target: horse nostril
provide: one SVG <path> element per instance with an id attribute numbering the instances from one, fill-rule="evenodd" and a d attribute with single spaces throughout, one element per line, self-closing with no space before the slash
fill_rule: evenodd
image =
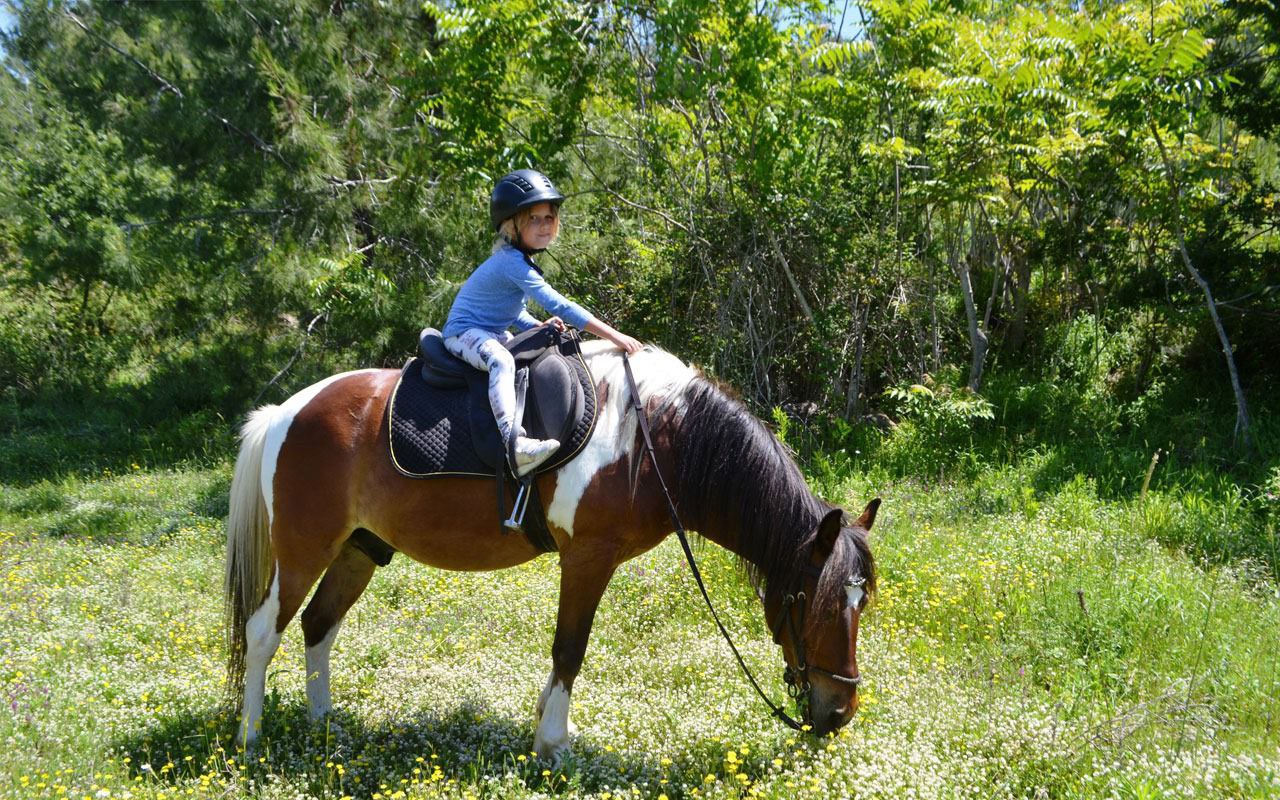
<path id="1" fill-rule="evenodd" d="M 836 708 L 828 712 L 826 722 L 826 726 L 827 730 L 835 730 L 843 726 L 851 719 L 856 708 L 856 700 L 854 704 L 847 705 Z"/>

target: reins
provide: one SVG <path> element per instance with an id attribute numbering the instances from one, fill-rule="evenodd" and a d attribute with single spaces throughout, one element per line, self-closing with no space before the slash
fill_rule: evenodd
<path id="1" fill-rule="evenodd" d="M 622 356 L 627 383 L 633 407 L 636 411 L 644 441 L 686 559 L 706 604 L 719 630 L 733 653 L 743 672 L 756 692 L 777 717 L 794 730 L 803 731 L 810 727 L 795 720 L 765 694 L 749 669 L 714 607 L 697 565 L 686 534 L 658 464 L 647 417 L 643 407 L 630 365 L 628 355 L 624 352 Z M 808 668 L 804 661 L 805 657 L 801 649 L 795 654 L 800 663 L 794 670 L 799 673 L 798 680 L 793 681 L 793 668 L 788 666 L 786 674 L 788 683 L 796 687 L 797 701 L 802 690 L 799 685 L 808 681 L 802 676 Z M 782 610 L 781 622 L 790 616 L 789 607 L 797 597 L 789 594 Z M 804 593 L 798 594 L 802 602 L 802 615 Z M 858 679 L 843 678 L 850 683 Z"/>

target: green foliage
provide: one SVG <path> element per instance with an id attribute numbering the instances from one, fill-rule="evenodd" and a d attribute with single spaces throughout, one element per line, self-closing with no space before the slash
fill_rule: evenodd
<path id="1" fill-rule="evenodd" d="M 924 383 L 892 387 L 884 392 L 900 416 L 899 424 L 884 436 L 878 435 L 867 447 L 878 462 L 898 475 L 919 475 L 942 479 L 972 474 L 981 467 L 981 457 L 973 448 L 975 433 L 994 416 L 990 402 L 966 387 L 957 387 L 946 381 L 936 381 L 927 374 Z"/>
<path id="2" fill-rule="evenodd" d="M 791 424 L 791 420 L 787 415 L 782 408 L 775 406 L 771 411 L 771 418 L 774 425 L 774 432 L 778 439 L 783 442 L 787 442 Z"/>
<path id="3" fill-rule="evenodd" d="M 1176 1 L 1095 8 L 875 0 L 847 17 L 843 40 L 835 35 L 834 9 L 806 4 L 685 1 L 590 7 L 565 2 L 328 4 L 267 0 L 246 4 L 23 4 L 0 85 L 0 375 L 9 405 L 61 409 L 69 393 L 125 428 L 134 415 L 176 428 L 195 418 L 230 427 L 254 400 L 274 401 L 336 369 L 403 363 L 421 326 L 442 321 L 456 287 L 490 248 L 484 197 L 493 177 L 513 167 L 538 166 L 568 191 L 562 240 L 542 259 L 552 283 L 622 330 L 659 343 L 737 386 L 755 409 L 814 409 L 778 425 L 787 440 L 820 452 L 833 487 L 863 459 L 894 475 L 957 475 L 1047 458 L 1035 496 L 1084 472 L 1109 499 L 1134 494 L 1154 450 L 1177 453 L 1169 470 L 1193 483 L 1216 467 L 1243 487 L 1259 487 L 1275 455 L 1268 405 L 1276 378 L 1277 144 L 1242 99 L 1265 104 L 1266 87 L 1245 86 L 1240 75 L 1272 76 L 1276 41 L 1257 5 Z M 1265 443 L 1244 457 L 1224 447 L 1222 350 L 1176 254 L 1175 220 L 1216 296 Z M 64 470 L 70 453 L 31 453 L 32 463 Z M 884 433 L 863 421 L 887 410 L 900 426 Z"/>
<path id="4" fill-rule="evenodd" d="M 386 275 L 368 266 L 363 255 L 355 251 L 340 260 L 325 258 L 317 260 L 322 273 L 310 283 L 318 306 L 325 313 L 330 313 L 359 328 L 361 322 L 367 324 L 378 317 L 379 308 L 394 291 L 394 285 Z"/>
<path id="5" fill-rule="evenodd" d="M 926 383 L 907 386 L 892 387 L 885 391 L 886 396 L 896 402 L 900 413 L 936 434 L 944 436 L 957 431 L 980 419 L 991 420 L 994 416 L 990 402 L 965 387 L 959 388 L 935 382 L 931 376 L 925 376 Z"/>
<path id="6" fill-rule="evenodd" d="M 23 7 L 3 96 L 13 135 L 0 200 L 12 213 L 3 233 L 12 284 L 58 281 L 60 316 L 127 342 L 124 361 L 140 359 L 138 325 L 116 326 L 113 318 L 127 295 L 141 316 L 143 354 L 192 331 L 247 320 L 266 339 L 325 312 L 328 344 L 364 361 L 396 362 L 406 349 L 403 318 L 440 311 L 449 289 L 484 253 L 483 195 L 494 175 L 518 165 L 544 168 L 571 191 L 560 281 L 609 320 L 661 340 L 742 386 L 761 407 L 810 400 L 836 411 L 856 377 L 854 405 L 966 358 L 953 275 L 961 264 L 972 276 L 984 330 L 994 356 L 1020 357 L 1039 331 L 1079 315 L 1100 294 L 1130 305 L 1135 288 L 1152 301 L 1170 273 L 1167 187 L 1150 126 L 1166 139 L 1184 187 L 1188 233 L 1228 248 L 1269 224 L 1263 204 L 1245 214 L 1245 197 L 1269 175 L 1246 158 L 1260 144 L 1239 136 L 1229 147 L 1197 99 L 1235 92 L 1231 69 L 1207 70 L 1217 51 L 1255 33 L 1248 8 L 1217 39 L 1205 33 L 1212 7 L 1190 1 L 1098 10 L 877 2 L 867 4 L 866 36 L 836 40 L 822 10 L 808 5 L 682 2 L 588 10 L 569 3 L 386 4 L 314 11 L 300 2 L 273 0 L 249 9 L 233 5 Z M 359 308 L 325 309 L 348 294 L 317 295 L 315 281 L 359 253 L 369 274 Z M 1270 285 L 1259 260 L 1223 281 L 1220 291 L 1250 298 Z M 1239 210 L 1228 225 L 1207 222 L 1225 192 Z M 1197 299 L 1175 280 L 1172 315 Z"/>

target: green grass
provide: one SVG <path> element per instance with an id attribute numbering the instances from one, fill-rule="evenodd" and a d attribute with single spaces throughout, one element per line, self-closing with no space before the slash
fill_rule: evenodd
<path id="1" fill-rule="evenodd" d="M 334 653 L 334 717 L 324 726 L 307 723 L 301 633 L 292 625 L 270 670 L 262 749 L 248 757 L 230 747 L 233 720 L 222 704 L 221 531 L 229 464 L 210 463 L 72 473 L 42 481 L 26 477 L 4 487 L 0 514 L 0 797 L 220 797 L 229 791 L 256 797 L 630 797 L 1271 797 L 1280 792 L 1280 591 L 1248 558 L 1208 561 L 1161 532 L 1193 509 L 1160 493 L 1142 502 L 1102 498 L 1092 481 L 1076 478 L 1050 491 L 1024 491 L 1032 464 L 983 470 L 972 480 L 934 485 L 848 471 L 816 475 L 814 485 L 852 510 L 875 493 L 886 499 L 874 536 L 883 592 L 866 618 L 858 646 L 867 683 L 857 719 L 833 739 L 798 737 L 766 716 L 709 622 L 674 541 L 621 568 L 604 600 L 572 705 L 579 736 L 559 766 L 531 759 L 533 706 L 548 671 L 559 573 L 553 556 L 501 573 L 456 575 L 396 559 L 378 574 L 345 623 Z M 713 595 L 749 660 L 775 697 L 783 697 L 780 654 L 769 640 L 757 603 L 725 552 L 708 545 L 700 550 Z"/>

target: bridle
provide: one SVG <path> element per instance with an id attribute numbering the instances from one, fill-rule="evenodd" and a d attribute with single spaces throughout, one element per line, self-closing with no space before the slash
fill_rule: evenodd
<path id="1" fill-rule="evenodd" d="M 801 590 L 785 594 L 778 615 L 770 625 L 773 641 L 781 647 L 784 629 L 790 636 L 790 641 L 796 664 L 787 666 L 784 671 L 784 681 L 788 687 L 788 693 L 798 705 L 804 708 L 812 687 L 808 672 L 813 671 L 841 684 L 855 688 L 863 681 L 860 673 L 850 676 L 834 672 L 806 661 L 806 650 L 804 638 L 808 599 L 805 591 Z M 806 564 L 803 574 L 817 580 L 821 575 L 821 570 Z M 850 585 L 860 587 L 866 582 L 864 578 L 850 579 Z M 798 613 L 792 614 L 792 608 L 798 609 Z M 805 707 L 805 717 L 809 716 Z"/>
<path id="2" fill-rule="evenodd" d="M 652 465 L 667 504 L 669 512 L 688 564 L 714 621 L 725 639 L 751 685 L 776 716 L 796 731 L 806 731 L 811 727 L 798 722 L 770 700 L 752 674 L 714 608 L 693 555 L 688 539 L 660 470 L 647 416 L 640 399 L 627 353 L 623 352 L 622 356 L 626 380 L 631 399 Z M 811 687 L 808 674 L 811 670 L 843 684 L 856 688 L 862 681 L 862 675 L 845 676 L 805 662 L 803 632 L 807 603 L 806 595 L 802 587 L 800 591 L 786 594 L 776 625 L 771 625 L 774 641 L 780 645 L 781 628 L 786 622 L 791 634 L 793 651 L 797 664 L 787 666 L 784 671 L 784 680 L 788 685 L 788 693 L 796 702 L 806 720 L 811 719 L 808 698 Z M 806 566 L 803 573 L 816 579 L 822 572 L 811 566 Z M 798 627 L 790 609 L 798 603 L 800 621 Z M 860 587 L 866 579 L 851 579 L 850 585 Z"/>

